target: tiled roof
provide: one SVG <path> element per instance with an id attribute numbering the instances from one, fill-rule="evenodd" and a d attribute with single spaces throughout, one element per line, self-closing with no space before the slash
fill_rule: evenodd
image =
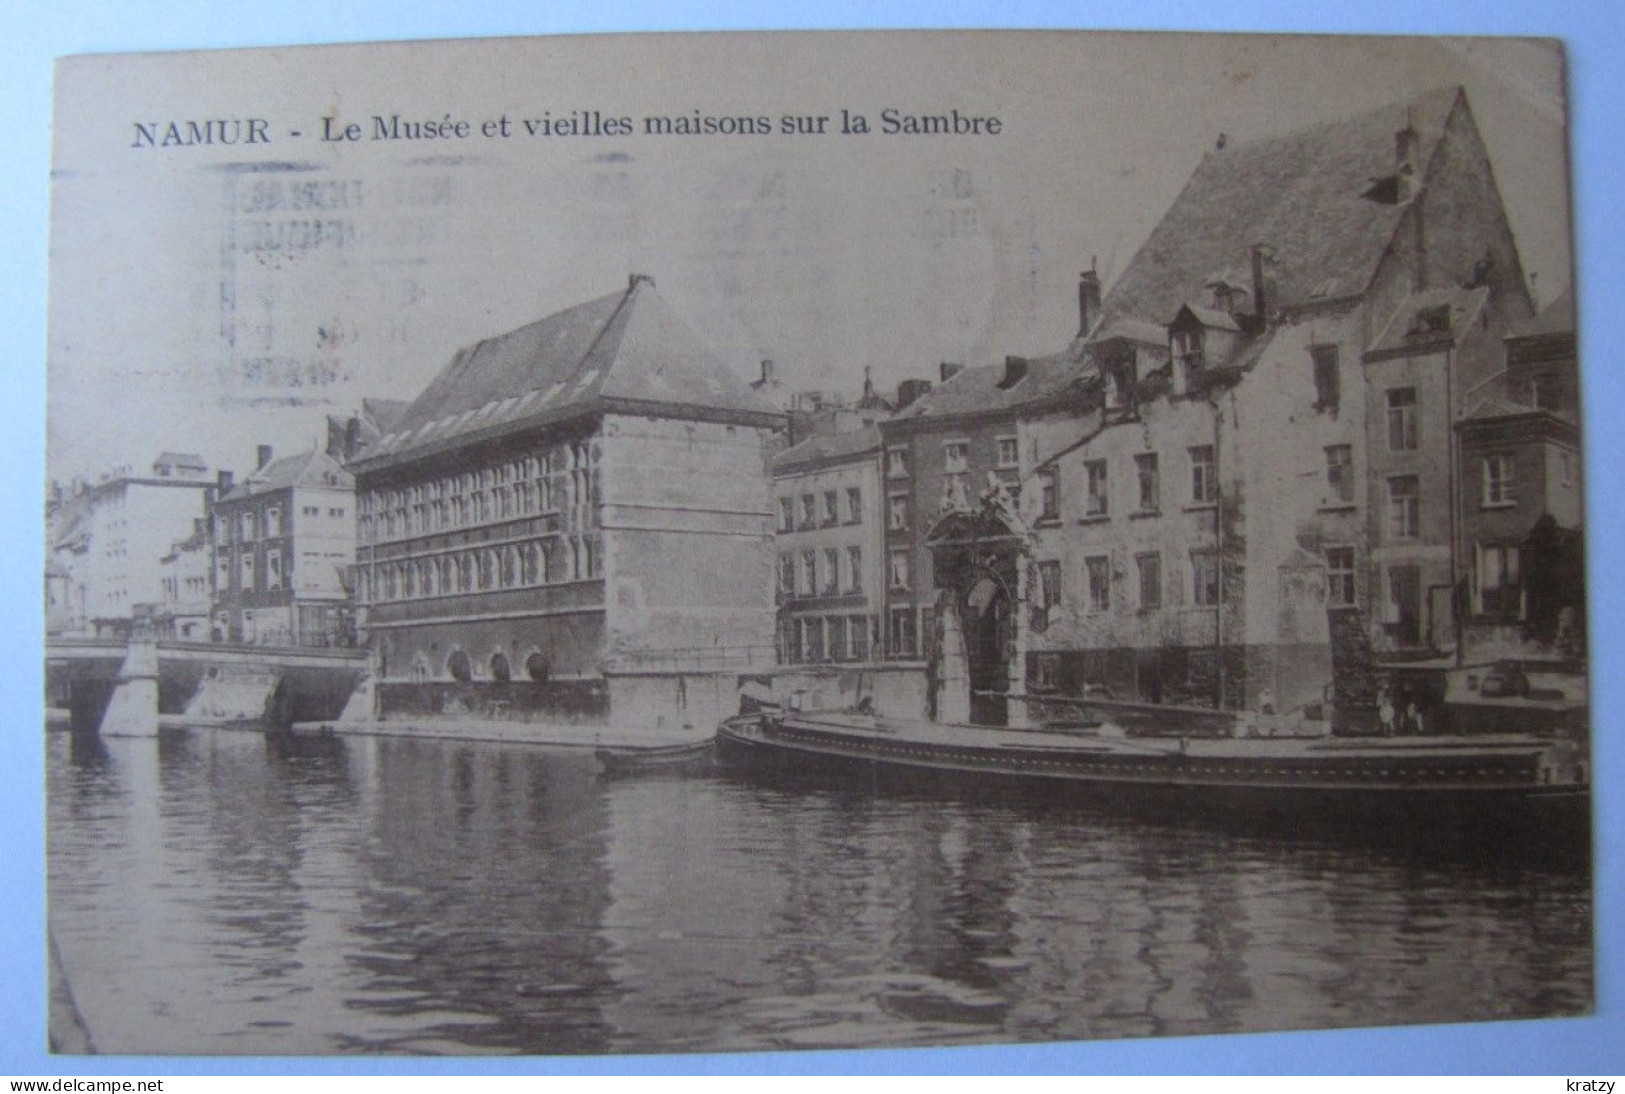
<path id="1" fill-rule="evenodd" d="M 1572 286 L 1568 286 L 1538 313 L 1533 320 L 1513 332 L 1513 337 L 1524 337 L 1551 334 L 1572 333 L 1575 329 L 1575 304 Z"/>
<path id="2" fill-rule="evenodd" d="M 1275 280 L 1277 304 L 1285 306 L 1363 293 L 1407 207 L 1364 199 L 1374 180 L 1395 173 L 1395 135 L 1409 123 L 1417 134 L 1417 178 L 1422 180 L 1450 115 L 1465 99 L 1459 87 L 1448 87 L 1347 119 L 1324 123 L 1294 133 L 1230 146 L 1207 154 L 1169 210 L 1110 291 L 1101 313 L 1106 324 L 1121 316 L 1167 322 L 1184 302 L 1200 300 L 1212 272 L 1246 263 L 1250 246 L 1263 243 L 1273 250 L 1268 274 Z"/>
<path id="3" fill-rule="evenodd" d="M 1026 375 L 1014 385 L 1002 386 L 1008 367 L 1005 363 L 966 367 L 945 382 L 927 392 L 895 414 L 890 420 L 899 422 L 971 414 L 985 414 L 1014 409 L 1053 398 L 1096 377 L 1098 373 L 1093 360 L 1082 353 L 1076 343 L 1065 351 L 1050 356 L 1028 359 Z"/>
<path id="4" fill-rule="evenodd" d="M 354 479 L 335 459 L 324 452 L 312 450 L 275 460 L 263 468 L 251 474 L 219 500 L 232 501 L 273 490 L 296 486 L 317 486 L 341 489 L 353 489 Z"/>
<path id="5" fill-rule="evenodd" d="M 1471 289 L 1443 288 L 1412 292 L 1403 298 L 1367 351 L 1368 356 L 1401 352 L 1408 346 L 1453 341 L 1473 323 L 1488 301 L 1488 288 L 1480 287 Z M 1448 308 L 1449 324 L 1446 330 L 1431 331 L 1423 320 L 1425 314 L 1439 308 Z"/>
<path id="6" fill-rule="evenodd" d="M 371 447 L 362 460 L 401 455 L 507 425 L 589 411 L 607 400 L 778 416 L 781 412 L 737 377 L 708 350 L 655 291 L 651 280 L 636 276 L 626 290 L 577 305 L 523 327 L 464 348 L 407 409 L 399 425 Z"/>
<path id="7" fill-rule="evenodd" d="M 771 462 L 774 471 L 798 466 L 828 462 L 859 455 L 878 449 L 881 442 L 880 430 L 875 425 L 855 430 L 814 436 L 776 455 Z"/>

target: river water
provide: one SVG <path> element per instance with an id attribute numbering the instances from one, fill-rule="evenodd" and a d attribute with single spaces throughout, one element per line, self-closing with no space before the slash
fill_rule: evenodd
<path id="1" fill-rule="evenodd" d="M 782 786 L 731 773 L 604 778 L 590 756 L 525 746 L 355 737 L 287 750 L 254 733 L 191 728 L 150 740 L 83 741 L 52 733 L 48 748 L 49 921 L 79 1008 L 100 1052 L 213 1054 L 674 1052 L 1062 1040 L 1503 1018 L 1585 1012 L 1591 1001 L 1591 898 L 1584 862 L 1374 845 L 1363 838 L 1282 838 L 1047 805 L 867 793 L 837 786 Z"/>

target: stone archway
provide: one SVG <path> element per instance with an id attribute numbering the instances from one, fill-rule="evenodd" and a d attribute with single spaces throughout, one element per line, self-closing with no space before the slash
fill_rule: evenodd
<path id="1" fill-rule="evenodd" d="M 937 638 L 932 666 L 936 718 L 940 721 L 993 725 L 1024 724 L 1026 706 L 1005 697 L 1022 690 L 1025 677 L 1025 558 L 1030 535 L 1005 494 L 995 483 L 974 508 L 955 509 L 943 514 L 927 534 L 937 595 Z"/>

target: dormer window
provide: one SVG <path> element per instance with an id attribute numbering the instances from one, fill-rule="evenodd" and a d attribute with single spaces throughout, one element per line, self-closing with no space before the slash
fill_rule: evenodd
<path id="1" fill-rule="evenodd" d="M 1451 330 L 1451 318 L 1449 304 L 1443 304 L 1422 309 L 1417 312 L 1410 328 L 1407 332 L 1407 337 L 1418 338 L 1425 338 L 1449 334 Z"/>
<path id="2" fill-rule="evenodd" d="M 1176 363 L 1181 392 L 1188 392 L 1195 389 L 1199 384 L 1204 366 L 1203 335 L 1201 328 L 1191 328 L 1172 333 L 1170 346 L 1172 357 Z"/>

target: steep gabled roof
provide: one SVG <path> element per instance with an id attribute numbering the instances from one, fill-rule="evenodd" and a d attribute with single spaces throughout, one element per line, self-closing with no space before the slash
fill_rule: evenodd
<path id="1" fill-rule="evenodd" d="M 274 490 L 297 486 L 320 487 L 345 490 L 353 489 L 354 478 L 330 455 L 315 449 L 276 460 L 251 474 L 222 497 L 219 501 L 233 501 Z"/>
<path id="2" fill-rule="evenodd" d="M 782 413 L 738 378 L 709 351 L 655 291 L 651 279 L 635 276 L 626 290 L 571 307 L 523 327 L 463 348 L 408 408 L 397 428 L 381 436 L 360 461 L 450 446 L 474 434 L 590 412 L 610 402 L 776 416 Z"/>
<path id="3" fill-rule="evenodd" d="M 1363 293 L 1408 207 L 1403 204 L 1386 204 L 1363 197 L 1375 180 L 1395 173 L 1397 133 L 1409 126 L 1416 131 L 1415 177 L 1421 182 L 1451 114 L 1464 97 L 1460 87 L 1448 87 L 1346 119 L 1324 123 L 1286 135 L 1237 144 L 1206 154 L 1184 189 L 1109 292 L 1101 313 L 1106 324 L 1121 316 L 1166 321 L 1187 301 L 1200 300 L 1211 271 L 1230 268 L 1245 260 L 1251 245 L 1264 244 L 1274 252 L 1269 271 L 1280 307 Z"/>
<path id="4" fill-rule="evenodd" d="M 1483 287 L 1470 288 L 1445 288 L 1422 290 L 1406 294 L 1364 355 L 1369 359 L 1402 355 L 1432 347 L 1455 344 L 1479 318 L 1488 304 L 1489 290 Z M 1432 321 L 1434 315 L 1443 319 L 1442 328 Z"/>

